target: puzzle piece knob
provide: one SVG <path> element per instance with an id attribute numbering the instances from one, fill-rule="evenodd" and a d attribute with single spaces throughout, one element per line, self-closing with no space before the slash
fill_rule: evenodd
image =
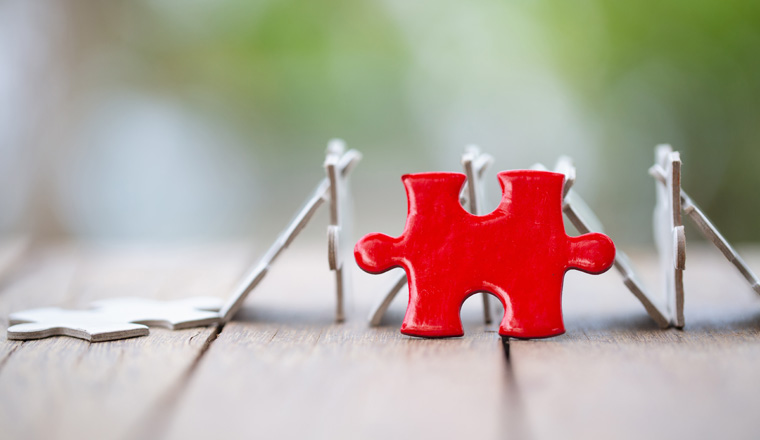
<path id="1" fill-rule="evenodd" d="M 365 236 L 356 244 L 354 250 L 355 258 L 359 267 L 365 271 L 374 274 L 382 273 L 394 267 L 401 266 L 401 259 L 397 256 L 399 252 L 400 239 L 391 237 L 380 233 L 373 233 Z"/>
<path id="2" fill-rule="evenodd" d="M 575 269 L 592 274 L 599 274 L 604 272 L 610 268 L 614 262 L 615 256 L 615 246 L 611 239 L 605 235 L 600 233 L 590 233 L 575 237 L 568 237 L 569 242 L 568 265 L 570 269 Z"/>

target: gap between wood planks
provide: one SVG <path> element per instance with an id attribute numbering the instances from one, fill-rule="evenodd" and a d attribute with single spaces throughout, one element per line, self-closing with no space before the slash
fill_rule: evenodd
<path id="1" fill-rule="evenodd" d="M 1 373 L 4 366 L 7 362 L 11 355 L 19 349 L 23 343 L 23 341 L 20 341 L 15 345 L 6 353 L 4 355 L 0 361 L 0 371 Z"/>
<path id="2" fill-rule="evenodd" d="M 152 406 L 151 410 L 146 413 L 146 417 L 141 421 L 135 424 L 133 429 L 128 432 L 123 439 L 144 438 L 164 438 L 166 432 L 170 424 L 174 418 L 174 414 L 183 395 L 186 391 L 190 382 L 200 363 L 214 342 L 222 332 L 225 326 L 224 324 L 217 324 L 209 335 L 195 358 L 181 377 L 166 393 L 163 397 L 159 398 Z M 191 340 L 202 333 L 198 333 L 190 338 Z"/>
<path id="3" fill-rule="evenodd" d="M 515 371 L 511 359 L 511 351 L 510 338 L 506 337 L 501 338 L 504 355 L 505 367 L 504 371 L 505 377 L 505 394 L 508 407 L 514 412 L 510 420 L 514 422 L 504 429 L 510 430 L 515 436 L 515 438 L 525 440 L 534 438 L 529 425 L 526 422 L 526 408 L 522 398 L 521 388 L 516 377 Z"/>
<path id="4" fill-rule="evenodd" d="M 217 324 L 209 335 L 198 354 L 182 376 L 166 393 L 163 397 L 159 399 L 153 404 L 153 408 L 146 413 L 146 417 L 135 425 L 134 429 L 130 431 L 122 438 L 126 439 L 139 438 L 165 438 L 178 409 L 183 397 L 188 391 L 190 383 L 193 379 L 202 361 L 207 355 L 213 343 L 218 340 L 225 328 L 225 324 Z M 322 334 L 321 330 L 313 343 L 313 347 L 316 347 Z M 269 343 L 273 341 L 279 332 L 279 328 L 272 333 Z"/>

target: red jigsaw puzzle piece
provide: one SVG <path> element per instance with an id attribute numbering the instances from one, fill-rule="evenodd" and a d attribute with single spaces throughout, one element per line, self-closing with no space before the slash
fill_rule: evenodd
<path id="1" fill-rule="evenodd" d="M 459 196 L 466 177 L 458 173 L 426 173 L 403 175 L 402 180 L 407 192 L 408 206 L 407 222 L 403 234 L 396 238 L 376 233 L 365 236 L 355 245 L 355 259 L 362 269 L 375 275 L 396 267 L 402 267 L 407 273 L 410 293 L 408 307 L 401 329 L 402 334 L 424 337 L 451 337 L 464 335 L 459 311 L 466 298 L 479 291 L 491 292 L 503 302 L 505 312 L 499 331 L 500 335 L 518 338 L 541 338 L 564 334 L 561 304 L 562 289 L 565 272 L 571 268 L 594 274 L 602 273 L 612 266 L 615 254 L 614 244 L 606 235 L 595 233 L 570 238 L 565 232 L 562 214 L 562 197 L 563 175 L 552 172 L 520 170 L 499 173 L 498 178 L 502 188 L 502 200 L 494 212 L 483 216 L 475 216 L 464 210 L 460 203 Z"/>

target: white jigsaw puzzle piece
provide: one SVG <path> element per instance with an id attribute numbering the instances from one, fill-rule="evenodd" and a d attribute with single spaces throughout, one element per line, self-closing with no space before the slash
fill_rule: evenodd
<path id="1" fill-rule="evenodd" d="M 672 325 L 678 328 L 683 328 L 685 324 L 684 313 L 684 300 L 683 271 L 685 267 L 686 252 L 685 247 L 685 236 L 681 212 L 681 163 L 680 156 L 677 152 L 673 152 L 669 145 L 657 145 L 656 150 L 656 165 L 664 171 L 665 185 L 657 181 L 657 202 L 653 216 L 654 236 L 658 251 L 665 290 L 667 304 Z"/>
<path id="2" fill-rule="evenodd" d="M 68 336 L 98 342 L 149 335 L 149 326 L 179 329 L 211 325 L 222 321 L 218 311 L 224 303 L 221 299 L 210 297 L 197 297 L 171 301 L 162 301 L 140 298 L 116 298 L 99 301 L 92 304 L 93 308 L 84 310 L 70 310 L 59 308 L 43 308 L 17 312 L 10 315 L 11 326 L 8 330 L 8 338 L 20 340 L 40 339 L 52 336 Z"/>
<path id="3" fill-rule="evenodd" d="M 681 188 L 681 200 L 684 212 L 690 217 L 704 237 L 712 242 L 721 252 L 727 260 L 732 263 L 747 281 L 755 292 L 760 294 L 760 282 L 755 274 L 749 267 L 740 255 L 714 225 L 706 215 L 696 204 L 685 191 Z M 650 171 L 653 177 L 658 180 L 661 184 L 665 185 L 665 171 L 659 166 L 654 166 Z"/>
<path id="4" fill-rule="evenodd" d="M 328 259 L 331 269 L 340 267 L 342 259 L 340 248 L 342 242 L 351 242 L 346 239 L 341 239 L 349 228 L 341 228 L 339 215 L 340 208 L 337 195 L 333 196 L 331 191 L 340 191 L 339 186 L 345 184 L 345 179 L 362 158 L 361 153 L 355 150 L 350 150 L 341 154 L 336 153 L 343 147 L 342 141 L 332 141 L 329 147 L 326 162 L 326 171 L 329 176 L 322 180 L 303 206 L 285 229 L 278 237 L 255 267 L 249 272 L 238 285 L 232 295 L 225 303 L 220 312 L 223 322 L 229 322 L 239 310 L 247 297 L 266 275 L 270 267 L 278 257 L 294 240 L 298 234 L 307 224 L 322 204 L 327 201 L 331 201 L 331 224 L 328 228 Z M 336 271 L 338 304 L 338 313 L 335 320 L 342 320 L 342 290 L 346 286 L 343 271 Z M 331 182 L 340 182 L 339 185 L 331 185 Z"/>
<path id="5" fill-rule="evenodd" d="M 86 340 L 92 342 L 100 342 L 149 335 L 149 329 L 145 325 L 115 321 L 95 310 L 68 310 L 54 307 L 28 310 L 11 314 L 9 318 L 12 325 L 7 330 L 7 339 L 20 340 L 27 340 L 40 339 L 52 336 L 67 336 Z"/>
<path id="6" fill-rule="evenodd" d="M 221 322 L 221 317 L 218 312 L 225 302 L 221 299 L 213 297 L 201 297 L 187 298 L 176 300 L 164 301 L 135 297 L 126 297 L 101 300 L 92 304 L 96 311 L 115 322 L 127 322 L 156 327 L 161 327 L 174 330 L 206 326 Z"/>
<path id="7" fill-rule="evenodd" d="M 333 139 L 328 144 L 326 158 L 324 166 L 330 185 L 329 190 L 330 224 L 328 228 L 328 262 L 330 270 L 335 271 L 336 285 L 336 322 L 342 322 L 345 318 L 345 300 L 349 295 L 348 291 L 350 284 L 349 271 L 344 269 L 344 264 L 346 257 L 352 255 L 351 245 L 352 241 L 352 210 L 350 188 L 347 181 L 351 171 L 362 158 L 362 154 L 355 150 L 346 151 L 345 143 L 339 139 Z"/>
<path id="8" fill-rule="evenodd" d="M 565 175 L 564 190 L 563 212 L 580 234 L 594 232 L 604 233 L 604 229 L 600 220 L 589 206 L 572 187 L 576 178 L 576 171 L 571 158 L 562 155 L 555 166 L 555 172 Z M 623 278 L 623 283 L 642 304 L 649 315 L 661 328 L 667 328 L 670 323 L 661 301 L 657 301 L 645 288 L 628 257 L 622 250 L 616 249 L 614 265 Z M 543 165 L 538 164 L 533 167 L 536 169 L 547 170 Z"/>

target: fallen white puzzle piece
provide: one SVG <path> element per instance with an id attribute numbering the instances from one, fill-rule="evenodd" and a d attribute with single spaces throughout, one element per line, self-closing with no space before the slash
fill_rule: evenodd
<path id="1" fill-rule="evenodd" d="M 218 311 L 224 303 L 221 299 L 210 297 L 199 297 L 168 301 L 161 301 L 135 297 L 131 298 L 116 298 L 103 300 L 93 303 L 91 309 L 83 310 L 70 310 L 58 308 L 43 308 L 17 312 L 10 315 L 11 326 L 8 330 L 8 338 L 20 340 L 37 339 L 53 336 L 68 336 L 98 342 L 148 335 L 150 326 L 178 329 L 205 326 L 221 322 L 221 318 Z"/>
<path id="2" fill-rule="evenodd" d="M 221 299 L 212 297 L 198 297 L 167 301 L 162 301 L 136 297 L 126 297 L 101 300 L 92 304 L 94 310 L 114 322 L 127 322 L 155 327 L 161 327 L 174 330 L 212 325 L 221 322 L 221 317 L 218 312 L 225 302 Z"/>
<path id="3" fill-rule="evenodd" d="M 149 328 L 145 325 L 114 321 L 95 310 L 69 310 L 58 308 L 40 308 L 10 314 L 10 326 L 7 331 L 7 339 L 20 340 L 26 340 L 39 339 L 54 336 L 66 336 L 78 338 L 94 342 L 100 342 L 149 335 Z"/>
<path id="4" fill-rule="evenodd" d="M 482 153 L 479 147 L 475 145 L 468 145 L 466 148 L 461 160 L 465 172 L 466 178 L 465 188 L 469 202 L 469 212 L 475 215 L 483 215 L 483 196 L 482 177 L 488 167 L 493 164 L 494 158 L 488 154 Z M 488 293 L 481 293 L 484 310 L 484 322 L 489 325 L 492 321 L 491 307 Z"/>
<path id="5" fill-rule="evenodd" d="M 341 322 L 345 320 L 344 303 L 349 294 L 348 290 L 350 285 L 349 271 L 344 269 L 344 262 L 352 253 L 352 206 L 348 179 L 351 171 L 361 159 L 362 155 L 356 150 L 346 150 L 345 143 L 339 139 L 334 139 L 329 142 L 324 167 L 330 184 L 329 191 L 330 223 L 328 227 L 328 262 L 330 270 L 334 271 L 336 280 L 336 321 Z"/>

